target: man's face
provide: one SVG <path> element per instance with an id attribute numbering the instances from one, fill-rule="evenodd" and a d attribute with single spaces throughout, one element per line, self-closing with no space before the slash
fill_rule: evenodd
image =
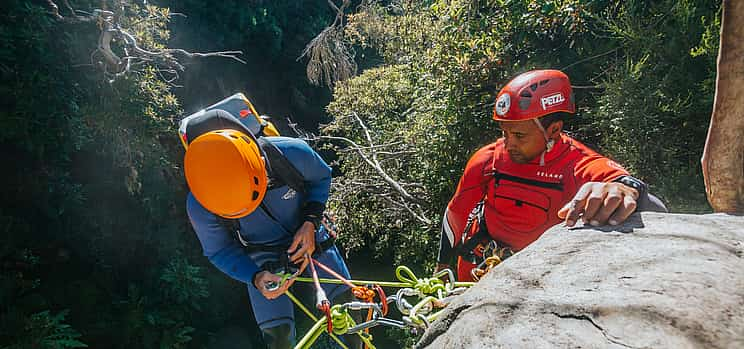
<path id="1" fill-rule="evenodd" d="M 546 148 L 546 142 L 542 131 L 533 120 L 526 120 L 524 121 L 514 121 L 500 122 L 500 126 L 503 132 L 503 136 L 505 140 L 506 149 L 511 160 L 516 163 L 522 164 L 530 162 L 541 154 Z"/>

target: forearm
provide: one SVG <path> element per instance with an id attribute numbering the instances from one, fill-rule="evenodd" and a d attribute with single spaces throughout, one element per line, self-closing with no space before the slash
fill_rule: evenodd
<path id="1" fill-rule="evenodd" d="M 454 253 L 455 251 L 447 235 L 443 228 L 441 235 L 439 250 L 437 260 L 437 265 L 451 265 L 453 261 L 454 257 Z"/>
<path id="2" fill-rule="evenodd" d="M 437 259 L 438 264 L 450 265 L 455 257 L 455 235 L 452 230 L 449 220 L 449 214 L 450 212 L 448 208 L 444 213 L 442 224 L 439 251 Z"/>
<path id="3" fill-rule="evenodd" d="M 614 181 L 635 189 L 639 195 L 637 201 L 640 201 L 648 196 L 648 188 L 647 184 L 642 181 L 641 180 L 629 175 L 623 175 L 614 180 Z"/>
<path id="4" fill-rule="evenodd" d="M 649 193 L 648 186 L 647 184 L 636 178 L 628 175 L 629 176 L 621 176 L 614 181 L 618 182 L 637 190 L 639 194 L 637 201 L 636 212 L 645 211 L 664 212 L 668 212 L 668 209 L 662 201 Z"/>
<path id="5" fill-rule="evenodd" d="M 249 257 L 242 248 L 235 246 L 237 247 L 227 247 L 208 257 L 209 261 L 225 274 L 238 281 L 246 283 L 252 283 L 253 277 L 259 270 L 258 266 Z"/>
<path id="6" fill-rule="evenodd" d="M 322 219 L 325 208 L 325 204 L 317 201 L 309 201 L 304 204 L 303 210 L 303 221 L 310 222 L 314 224 L 316 229 L 320 227 L 320 223 Z"/>

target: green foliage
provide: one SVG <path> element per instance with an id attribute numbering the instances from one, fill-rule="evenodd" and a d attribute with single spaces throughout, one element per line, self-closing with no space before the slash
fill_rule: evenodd
<path id="1" fill-rule="evenodd" d="M 155 348 L 204 347 L 226 322 L 248 321 L 248 309 L 234 306 L 237 300 L 245 301 L 245 287 L 231 282 L 208 265 L 184 215 L 185 187 L 180 168 L 183 153 L 174 130 L 184 103 L 202 106 L 214 98 L 204 86 L 228 76 L 238 82 L 227 87 L 230 91 L 250 87 L 248 93 L 289 96 L 283 104 L 306 105 L 328 98 L 307 88 L 302 66 L 295 61 L 305 44 L 334 18 L 326 1 L 178 1 L 170 8 L 127 2 L 119 18 L 148 50 L 174 46 L 196 51 L 242 49 L 253 65 L 243 70 L 222 67 L 206 69 L 189 83 L 190 99 L 179 101 L 154 67 L 145 67 L 112 83 L 89 62 L 100 32 L 96 24 L 54 20 L 40 2 L 10 0 L 0 15 L 0 129 L 1 160 L 13 169 L 1 172 L 3 204 L 0 208 L 0 305 L 0 347 L 11 348 L 132 347 Z M 362 190 L 361 182 L 386 185 L 379 173 L 338 139 L 325 144 L 338 151 L 338 168 L 343 174 L 330 204 L 338 215 L 344 245 L 360 255 L 418 266 L 417 274 L 433 263 L 441 214 L 471 153 L 498 137 L 497 127 L 490 117 L 496 91 L 515 74 L 532 68 L 563 68 L 576 86 L 580 114 L 568 123 L 577 136 L 624 163 L 670 203 L 673 211 L 707 211 L 698 163 L 713 99 L 721 4 L 702 0 L 669 1 L 505 0 L 366 1 L 348 21 L 346 35 L 368 59 L 359 66 L 379 65 L 338 86 L 327 112 L 334 118 L 322 134 L 367 144 L 367 137 L 354 114 L 368 127 L 374 144 L 386 146 L 378 158 L 385 171 L 416 199 L 417 211 L 433 223 L 426 224 L 399 207 L 391 209 L 390 202 L 401 202 L 401 195 Z M 76 9 L 90 11 L 101 2 L 69 1 Z M 189 16 L 185 19 L 169 16 L 176 12 Z M 404 346 L 411 340 L 396 334 Z M 170 32 L 174 21 L 179 31 Z"/>
<path id="2" fill-rule="evenodd" d="M 652 184 L 652 190 L 667 200 L 675 211 L 697 211 L 708 210 L 699 163 L 705 139 L 714 97 L 715 59 L 718 50 L 719 10 L 717 5 L 701 1 L 665 1 L 641 8 L 634 1 L 621 6 L 621 15 L 610 27 L 610 32 L 620 40 L 624 56 L 609 64 L 603 82 L 604 91 L 598 95 L 594 106 L 592 123 L 604 148 L 633 171 Z"/>
<path id="3" fill-rule="evenodd" d="M 61 21 L 50 14 L 47 3 L 10 0 L 0 15 L 0 94 L 1 159 L 13 168 L 0 174 L 5 184 L 0 191 L 5 203 L 0 208 L 0 232 L 3 238 L 0 250 L 0 347 L 18 344 L 31 314 L 40 314 L 47 309 L 69 309 L 67 320 L 80 341 L 97 348 L 165 348 L 204 347 L 227 322 L 255 335 L 244 288 L 217 272 L 201 254 L 199 243 L 189 227 L 184 205 L 186 193 L 181 168 L 183 151 L 176 135 L 176 121 L 184 112 L 174 92 L 195 91 L 185 102 L 202 107 L 220 97 L 207 94 L 208 82 L 227 77 L 242 83 L 224 88 L 235 91 L 291 94 L 293 103 L 314 95 L 305 88 L 304 69 L 296 60 L 305 44 L 333 18 L 326 1 L 302 2 L 228 1 L 207 4 L 201 1 L 174 2 L 169 10 L 169 1 L 135 2 L 69 0 L 80 16 L 104 5 L 116 13 L 118 23 L 136 37 L 141 48 L 155 51 L 169 46 L 197 51 L 242 49 L 251 64 L 231 71 L 221 58 L 183 61 L 188 70 L 180 73 L 187 88 L 179 90 L 163 81 L 162 72 L 147 63 L 112 82 L 90 61 L 101 31 L 96 22 L 78 21 L 59 0 Z M 202 69 L 200 78 L 190 79 L 192 70 L 199 72 L 207 62 L 215 62 L 217 69 Z M 68 326 L 56 315 L 49 315 L 50 328 Z M 320 104 L 329 97 L 327 92 L 312 103 Z M 124 56 L 123 49 L 114 42 L 115 53 Z M 263 71 L 268 61 L 275 65 L 270 72 Z M 255 88 L 244 89 L 247 81 Z"/>
<path id="4" fill-rule="evenodd" d="M 204 298 L 209 296 L 206 280 L 200 276 L 201 268 L 190 264 L 186 259 L 178 259 L 170 262 L 163 272 L 160 278 L 165 284 L 164 291 L 166 295 L 166 299 L 172 300 L 179 304 L 187 305 L 196 310 L 200 310 L 200 305 Z"/>
<path id="5" fill-rule="evenodd" d="M 16 343 L 18 338 L 26 338 L 15 347 L 81 347 L 83 342 L 95 347 L 182 347 L 191 340 L 195 327 L 209 322 L 197 315 L 206 296 L 207 282 L 200 276 L 200 268 L 187 262 L 193 259 L 204 261 L 192 240 L 183 239 L 188 230 L 183 205 L 185 195 L 179 165 L 182 150 L 176 135 L 175 118 L 182 113 L 170 85 L 164 83 L 155 68 L 147 66 L 110 84 L 94 66 L 86 64 L 98 40 L 99 30 L 95 23 L 56 21 L 42 8 L 24 1 L 11 1 L 0 17 L 0 64 L 2 103 L 0 114 L 2 160 L 13 164 L 15 170 L 2 173 L 4 204 L 0 207 L 3 235 L 1 288 L 2 299 L 0 343 Z M 168 10 L 152 6 L 142 7 L 132 4 L 120 12 L 122 25 L 129 26 L 145 49 L 160 49 L 168 38 Z M 64 323 L 68 311 L 53 315 L 43 309 L 70 308 L 68 320 L 76 330 Z M 149 297 L 126 291 L 129 284 L 138 284 Z M 207 342 L 205 333 L 198 340 Z M 80 10 L 81 3 L 71 3 Z"/>
<path id="6" fill-rule="evenodd" d="M 170 289 L 162 290 L 159 294 L 150 290 L 143 290 L 131 283 L 128 288 L 128 294 L 126 299 L 118 303 L 118 310 L 124 320 L 120 332 L 117 336 L 122 343 L 129 347 L 134 346 L 148 348 L 185 348 L 187 343 L 192 340 L 191 334 L 195 331 L 195 328 L 184 323 L 191 318 L 190 312 L 184 312 L 183 308 L 187 308 L 190 304 L 175 300 L 171 296 L 174 291 Z M 204 290 L 203 294 L 193 296 L 193 300 L 203 301 L 206 295 Z M 200 279 L 197 274 L 193 278 Z M 186 268 L 194 268 L 187 265 Z"/>
<path id="7" fill-rule="evenodd" d="M 418 183 L 424 212 L 434 224 L 422 227 L 405 211 L 396 211 L 372 191 L 358 187 L 353 195 L 333 195 L 333 206 L 341 215 L 347 245 L 360 250 L 371 249 L 376 256 L 392 256 L 396 262 L 415 263 L 433 260 L 441 215 L 469 156 L 478 148 L 493 141 L 499 135 L 491 116 L 495 94 L 511 77 L 523 71 L 539 68 L 562 68 L 571 78 L 578 98 L 579 114 L 567 124 L 576 136 L 626 165 L 633 173 L 651 184 L 652 191 L 665 199 L 674 211 L 707 211 L 699 163 L 712 101 L 720 15 L 719 4 L 702 1 L 628 1 L 620 2 L 576 0 L 552 1 L 519 0 L 461 1 L 423 1 L 371 2 L 350 18 L 345 34 L 360 47 L 376 49 L 385 63 L 337 87 L 328 111 L 335 119 L 324 129 L 325 135 L 346 136 L 356 143 L 366 144 L 360 126 L 349 117 L 354 112 L 361 116 L 379 145 L 385 140 L 402 140 L 391 150 L 407 151 L 383 164 L 393 177 L 404 183 Z M 351 150 L 343 147 L 338 160 L 344 177 L 336 182 L 356 184 L 369 177 L 377 178 L 375 172 Z"/>
<path id="8" fill-rule="evenodd" d="M 49 311 L 45 311 L 30 315 L 24 328 L 22 333 L 16 335 L 22 340 L 3 349 L 25 349 L 29 348 L 48 349 L 81 348 L 89 347 L 85 344 L 77 339 L 82 335 L 69 325 L 64 323 L 65 318 L 69 311 L 65 310 L 53 315 Z"/>

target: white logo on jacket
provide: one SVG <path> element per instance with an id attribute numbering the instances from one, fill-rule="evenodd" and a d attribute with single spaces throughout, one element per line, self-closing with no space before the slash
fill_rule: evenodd
<path id="1" fill-rule="evenodd" d="M 560 92 L 555 94 L 544 97 L 541 98 L 541 102 L 543 110 L 545 110 L 549 107 L 565 102 L 565 98 Z"/>
<path id="2" fill-rule="evenodd" d="M 563 174 L 550 173 L 541 171 L 538 171 L 536 174 L 537 176 L 542 177 L 553 179 L 561 179 L 563 178 Z"/>
<path id="3" fill-rule="evenodd" d="M 295 197 L 296 196 L 296 192 L 294 189 L 290 188 L 288 190 L 282 197 L 283 200 L 289 200 Z"/>

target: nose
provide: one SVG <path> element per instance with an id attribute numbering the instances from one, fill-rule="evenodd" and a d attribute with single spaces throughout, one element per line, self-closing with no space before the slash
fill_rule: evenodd
<path id="1" fill-rule="evenodd" d="M 504 131 L 505 145 L 506 149 L 509 150 L 513 150 L 515 147 L 513 140 L 513 136 L 509 136 L 509 134 L 505 132 Z"/>

